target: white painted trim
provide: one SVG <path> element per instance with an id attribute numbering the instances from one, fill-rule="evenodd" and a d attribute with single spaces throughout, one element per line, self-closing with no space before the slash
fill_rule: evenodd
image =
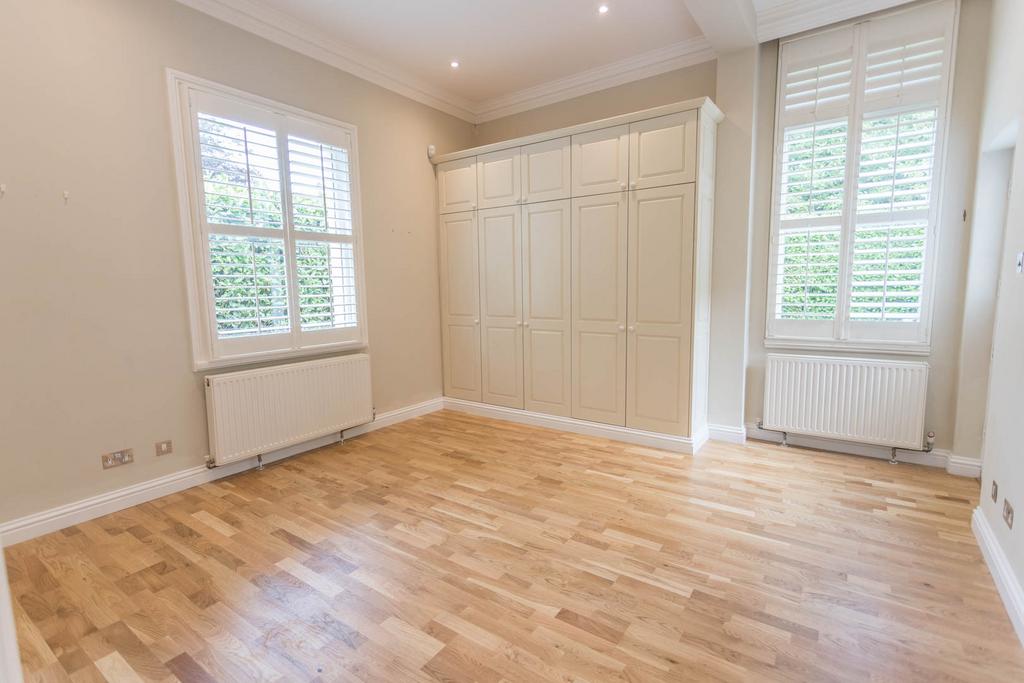
<path id="1" fill-rule="evenodd" d="M 893 342 L 850 340 L 809 339 L 778 336 L 765 336 L 764 345 L 767 349 L 807 351 L 843 352 L 854 353 L 881 353 L 893 355 L 921 356 L 928 357 L 931 353 L 931 347 L 929 343 L 909 342 Z"/>
<path id="2" fill-rule="evenodd" d="M 946 469 L 948 473 L 959 476 L 974 478 L 981 478 L 982 470 L 982 461 L 978 458 L 949 453 L 947 457 Z"/>
<path id="3" fill-rule="evenodd" d="M 4 555 L 0 546 L 0 681 L 14 682 L 24 680 L 21 666 L 11 599 L 5 562 Z"/>
<path id="4" fill-rule="evenodd" d="M 715 59 L 715 52 L 705 37 L 699 36 L 608 64 L 480 102 L 474 104 L 473 108 L 477 123 L 489 121 L 613 87 L 626 83 L 647 78 Z"/>
<path id="5" fill-rule="evenodd" d="M 707 442 L 707 433 L 690 438 L 586 421 L 577 419 L 491 405 L 446 397 L 444 401 L 444 408 L 480 416 L 585 435 L 599 437 L 682 453 L 694 454 Z"/>
<path id="6" fill-rule="evenodd" d="M 981 507 L 976 507 L 972 515 L 972 528 L 987 566 L 992 576 L 1014 629 L 1020 641 L 1024 646 L 1024 590 L 985 515 Z"/>
<path id="7" fill-rule="evenodd" d="M 745 426 L 740 426 L 718 425 L 712 424 L 708 425 L 709 437 L 712 440 L 740 444 L 745 443 L 747 434 Z"/>
<path id="8" fill-rule="evenodd" d="M 179 207 L 179 217 L 188 298 L 193 367 L 196 372 L 270 361 L 292 359 L 367 348 L 369 340 L 365 276 L 365 262 L 358 133 L 355 125 L 179 71 L 167 67 L 166 72 Z M 333 241 L 351 244 L 355 254 L 358 339 L 336 339 L 327 343 L 311 344 L 298 327 L 297 319 L 292 321 L 292 332 L 276 335 L 285 346 L 268 349 L 235 349 L 228 354 L 216 334 L 206 244 L 211 227 L 206 221 L 203 206 L 202 179 L 192 104 L 194 96 L 211 96 L 233 102 L 232 105 L 260 111 L 273 119 L 277 132 L 304 130 L 308 127 L 324 126 L 345 137 L 350 163 L 352 236 L 330 238 Z M 280 238 L 285 241 L 288 260 L 295 258 L 291 246 L 298 238 L 286 215 Z M 245 228 L 240 234 L 257 234 Z M 295 275 L 289 266 L 289 283 Z M 217 231 L 224 231 L 227 226 L 217 226 Z M 239 344 L 240 338 L 229 343 Z M 257 337 L 245 337 L 252 342 Z"/>
<path id="9" fill-rule="evenodd" d="M 283 12 L 279 12 L 253 0 L 177 0 L 183 4 L 236 27 L 351 74 L 416 101 L 475 124 L 475 114 L 469 101 L 393 68 L 324 35 L 319 27 L 300 22 Z"/>
<path id="10" fill-rule="evenodd" d="M 897 460 L 902 463 L 915 464 L 946 469 L 949 474 L 980 479 L 982 464 L 980 460 L 972 457 L 957 455 L 942 449 L 936 449 L 930 452 L 921 452 L 897 448 Z M 891 455 L 891 447 L 844 441 L 816 436 L 788 433 L 788 443 L 792 446 L 889 460 Z M 746 434 L 749 439 L 777 443 L 782 442 L 782 432 L 762 429 L 755 423 L 747 423 Z"/>
<path id="11" fill-rule="evenodd" d="M 759 43 L 791 36 L 807 31 L 911 2 L 913 0 L 832 0 L 824 4 L 819 0 L 790 0 L 757 13 L 757 36 Z"/>
<path id="12" fill-rule="evenodd" d="M 707 116 L 717 124 L 724 119 L 724 115 L 709 97 L 697 97 L 651 108 L 569 126 L 561 128 L 456 151 L 432 157 L 430 162 L 436 165 L 522 146 L 526 146 L 565 137 L 665 116 L 691 110 L 700 110 L 700 116 Z"/>
<path id="13" fill-rule="evenodd" d="M 344 71 L 384 88 L 474 124 L 495 119 L 714 59 L 716 55 L 707 40 L 701 36 L 659 48 L 621 60 L 494 98 L 472 101 L 423 80 L 324 34 L 319 27 L 296 19 L 257 0 L 178 0 L 180 3 L 253 34 Z"/>
<path id="14" fill-rule="evenodd" d="M 380 414 L 375 417 L 374 421 L 345 430 L 344 435 L 346 439 L 370 432 L 420 416 L 442 410 L 444 406 L 444 398 L 438 397 L 423 402 Z"/>
<path id="15" fill-rule="evenodd" d="M 257 464 L 255 458 L 250 458 L 211 469 L 203 465 L 192 467 L 167 475 L 9 521 L 0 525 L 0 547 L 18 543 L 139 504 L 254 468 Z M 344 431 L 345 438 L 366 433 L 441 409 L 444 400 L 437 398 L 421 403 L 380 414 L 375 421 Z M 264 455 L 263 462 L 267 464 L 340 441 L 338 434 L 333 434 Z"/>

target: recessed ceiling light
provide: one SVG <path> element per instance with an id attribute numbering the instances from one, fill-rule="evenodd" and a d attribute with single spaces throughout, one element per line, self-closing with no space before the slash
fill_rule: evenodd
<path id="1" fill-rule="evenodd" d="M 605 14 L 609 12 L 609 7 L 607 4 L 603 4 L 599 6 L 598 10 L 599 14 Z"/>
<path id="2" fill-rule="evenodd" d="M 455 69 L 459 68 L 460 64 L 460 62 L 456 60 L 454 60 L 450 62 L 450 64 L 451 68 Z"/>

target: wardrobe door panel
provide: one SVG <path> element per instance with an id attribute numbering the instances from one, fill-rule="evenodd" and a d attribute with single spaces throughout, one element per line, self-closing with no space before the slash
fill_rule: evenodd
<path id="1" fill-rule="evenodd" d="M 520 206 L 512 206 L 479 211 L 480 237 L 480 284 L 483 364 L 482 373 L 482 400 L 486 403 L 516 408 L 523 408 L 522 293 L 522 284 Z"/>
<path id="2" fill-rule="evenodd" d="M 477 198 L 477 178 L 476 159 L 474 157 L 440 164 L 437 168 L 438 198 L 439 212 L 443 214 L 471 210 L 476 208 Z"/>
<path id="3" fill-rule="evenodd" d="M 563 200 L 526 205 L 523 209 L 524 323 L 525 408 L 532 411 L 567 416 L 571 414 L 571 227 L 571 201 Z"/>
<path id="4" fill-rule="evenodd" d="M 627 235 L 627 201 L 624 192 L 573 200 L 572 211 L 572 417 L 620 425 L 625 423 L 625 403 Z"/>
<path id="5" fill-rule="evenodd" d="M 692 330 L 694 215 L 694 185 L 688 184 L 631 192 L 629 211 L 629 258 L 626 425 L 635 428 L 681 435 L 689 435 L 690 350 Z"/>
<path id="6" fill-rule="evenodd" d="M 629 151 L 629 125 L 623 125 L 572 136 L 572 177 L 573 197 L 579 197 L 627 190 Z"/>
<path id="7" fill-rule="evenodd" d="M 630 124 L 630 161 L 630 189 L 639 189 L 695 182 L 696 178 L 698 121 L 696 111 L 689 111 Z"/>
<path id="8" fill-rule="evenodd" d="M 529 203 L 570 198 L 571 191 L 571 146 L 569 136 L 528 146 L 522 148 L 521 162 L 522 166 L 522 185 L 524 201 Z"/>
<path id="9" fill-rule="evenodd" d="M 478 248 L 477 221 L 474 211 L 442 215 L 440 221 L 441 287 L 444 383 L 445 396 L 476 401 L 481 401 L 481 373 Z"/>
<path id="10" fill-rule="evenodd" d="M 478 207 L 482 209 L 515 205 L 521 201 L 520 154 L 519 147 L 479 156 L 477 160 L 478 188 Z"/>

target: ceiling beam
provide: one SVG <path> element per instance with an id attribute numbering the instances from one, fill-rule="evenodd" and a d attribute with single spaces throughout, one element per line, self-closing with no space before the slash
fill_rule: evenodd
<path id="1" fill-rule="evenodd" d="M 684 0 L 688 10 L 715 51 L 720 54 L 757 45 L 757 14 L 752 0 Z"/>

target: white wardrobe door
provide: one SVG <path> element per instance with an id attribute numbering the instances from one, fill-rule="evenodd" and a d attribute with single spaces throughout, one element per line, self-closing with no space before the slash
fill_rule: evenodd
<path id="1" fill-rule="evenodd" d="M 695 182 L 697 157 L 697 111 L 689 111 L 630 124 L 630 189 L 642 189 L 669 185 Z"/>
<path id="2" fill-rule="evenodd" d="M 572 368 L 572 417 L 620 425 L 625 424 L 626 314 L 627 239 L 627 200 L 624 192 L 572 200 Z"/>
<path id="3" fill-rule="evenodd" d="M 437 166 L 437 174 L 439 211 L 443 214 L 471 210 L 476 208 L 477 198 L 477 180 L 476 157 L 444 163 Z"/>
<path id="4" fill-rule="evenodd" d="M 571 194 L 571 161 L 570 138 L 566 137 L 522 147 L 522 178 L 524 201 L 529 203 L 570 198 Z"/>
<path id="5" fill-rule="evenodd" d="M 565 416 L 571 416 L 571 202 L 566 200 L 525 205 L 523 210 L 524 298 L 524 324 L 525 408 L 532 411 Z"/>
<path id="6" fill-rule="evenodd" d="M 522 323 L 521 208 L 516 206 L 479 211 L 480 235 L 480 290 L 482 313 L 482 400 L 486 403 L 516 408 L 523 408 L 523 356 Z"/>
<path id="7" fill-rule="evenodd" d="M 689 435 L 690 368 L 692 317 L 694 222 L 694 184 L 688 184 L 631 192 L 629 208 L 629 230 L 628 341 L 626 425 L 634 428 L 683 435 Z"/>
<path id="8" fill-rule="evenodd" d="M 627 189 L 629 137 L 629 125 L 624 125 L 572 136 L 572 177 L 573 197 L 578 197 L 619 191 Z"/>
<path id="9" fill-rule="evenodd" d="M 475 211 L 441 215 L 440 224 L 441 286 L 444 382 L 445 396 L 476 401 L 481 401 L 481 376 L 478 249 L 477 224 Z"/>
<path id="10" fill-rule="evenodd" d="M 519 203 L 521 196 L 520 152 L 519 147 L 479 156 L 477 160 L 478 192 L 478 207 L 482 209 L 513 205 Z"/>

